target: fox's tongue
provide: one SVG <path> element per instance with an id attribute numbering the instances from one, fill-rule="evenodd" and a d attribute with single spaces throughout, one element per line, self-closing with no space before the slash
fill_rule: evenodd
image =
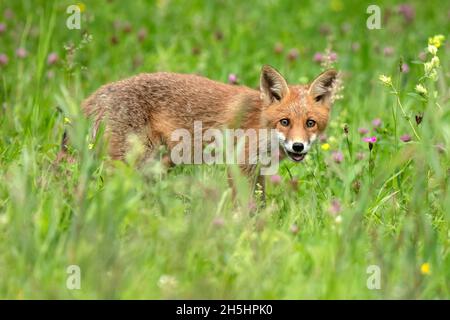
<path id="1" fill-rule="evenodd" d="M 300 155 L 293 155 L 292 158 L 297 161 L 299 161 L 303 159 L 303 155 L 299 154 Z"/>

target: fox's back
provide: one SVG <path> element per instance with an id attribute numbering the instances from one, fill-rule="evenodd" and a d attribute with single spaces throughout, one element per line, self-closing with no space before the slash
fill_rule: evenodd
<path id="1" fill-rule="evenodd" d="M 157 73 L 146 73 L 105 85 L 92 94 L 83 104 L 84 109 L 88 115 L 102 114 L 102 117 L 106 117 L 111 121 L 121 122 L 130 117 L 139 124 L 143 122 L 158 118 L 164 121 L 170 120 L 174 126 L 183 127 L 191 127 L 194 121 L 202 121 L 207 125 L 211 122 L 227 122 L 234 112 L 234 102 L 242 95 L 254 95 L 255 91 L 245 87 L 235 86 L 214 81 L 197 75 L 159 72 Z"/>

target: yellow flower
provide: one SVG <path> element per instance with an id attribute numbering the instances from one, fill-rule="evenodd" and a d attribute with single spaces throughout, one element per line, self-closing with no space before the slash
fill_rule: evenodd
<path id="1" fill-rule="evenodd" d="M 88 149 L 91 150 L 93 149 L 94 145 L 95 144 L 91 143 L 88 145 Z"/>
<path id="2" fill-rule="evenodd" d="M 64 118 L 64 123 L 66 124 L 70 124 L 71 122 L 69 118 L 65 117 Z"/>
<path id="3" fill-rule="evenodd" d="M 428 44 L 431 45 L 436 46 L 434 47 L 439 48 L 442 44 L 444 42 L 445 38 L 443 35 L 436 35 L 434 36 L 429 38 L 428 40 Z"/>
<path id="4" fill-rule="evenodd" d="M 331 10 L 337 12 L 339 12 L 343 10 L 344 6 L 343 2 L 340 0 L 331 0 L 330 5 Z"/>
<path id="5" fill-rule="evenodd" d="M 81 2 L 77 4 L 78 8 L 79 6 L 80 12 L 84 12 L 86 7 L 84 3 Z"/>
<path id="6" fill-rule="evenodd" d="M 387 86 L 391 86 L 392 84 L 392 80 L 390 76 L 381 75 L 380 74 L 379 79 L 383 84 Z"/>
<path id="7" fill-rule="evenodd" d="M 428 263 L 423 263 L 420 268 L 421 273 L 424 275 L 429 275 L 431 272 L 430 264 Z"/>
<path id="8" fill-rule="evenodd" d="M 325 143 L 321 145 L 321 149 L 325 151 L 329 150 L 330 149 L 330 145 L 327 143 Z"/>

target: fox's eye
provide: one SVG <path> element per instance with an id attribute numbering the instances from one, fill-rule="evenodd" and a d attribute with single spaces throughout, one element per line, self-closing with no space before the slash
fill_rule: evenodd
<path id="1" fill-rule="evenodd" d="M 281 125 L 286 127 L 288 126 L 290 122 L 289 119 L 284 118 L 286 119 L 281 119 L 280 122 Z"/>
<path id="2" fill-rule="evenodd" d="M 315 126 L 316 122 L 314 120 L 310 119 L 309 118 L 306 122 L 306 126 L 309 128 L 311 128 Z"/>

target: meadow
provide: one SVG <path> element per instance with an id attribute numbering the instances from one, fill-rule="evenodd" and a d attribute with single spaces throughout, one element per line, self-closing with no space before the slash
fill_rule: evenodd
<path id="1" fill-rule="evenodd" d="M 353 0 L 297 1 L 168 1 L 93 1 L 75 2 L 80 10 L 80 30 L 67 28 L 67 8 L 75 3 L 68 1 L 1 0 L 0 9 L 0 299 L 448 299 L 450 295 L 450 178 L 450 71 L 450 3 L 445 1 L 357 1 Z M 333 108 L 329 128 L 302 163 L 282 162 L 278 174 L 267 177 L 266 205 L 255 210 L 233 204 L 225 166 L 185 165 L 168 170 L 157 161 L 139 170 L 131 162 L 110 162 L 101 139 L 90 141 L 90 124 L 80 111 L 80 103 L 100 85 L 142 72 L 167 71 L 200 74 L 219 81 L 258 87 L 261 65 L 269 64 L 279 69 L 289 83 L 307 83 L 329 66 L 341 70 L 343 89 Z M 381 29 L 367 28 L 367 7 L 374 3 L 381 9 Z M 64 130 L 70 135 L 69 158 L 57 161 Z M 249 196 L 244 181 L 237 188 L 242 200 Z"/>

